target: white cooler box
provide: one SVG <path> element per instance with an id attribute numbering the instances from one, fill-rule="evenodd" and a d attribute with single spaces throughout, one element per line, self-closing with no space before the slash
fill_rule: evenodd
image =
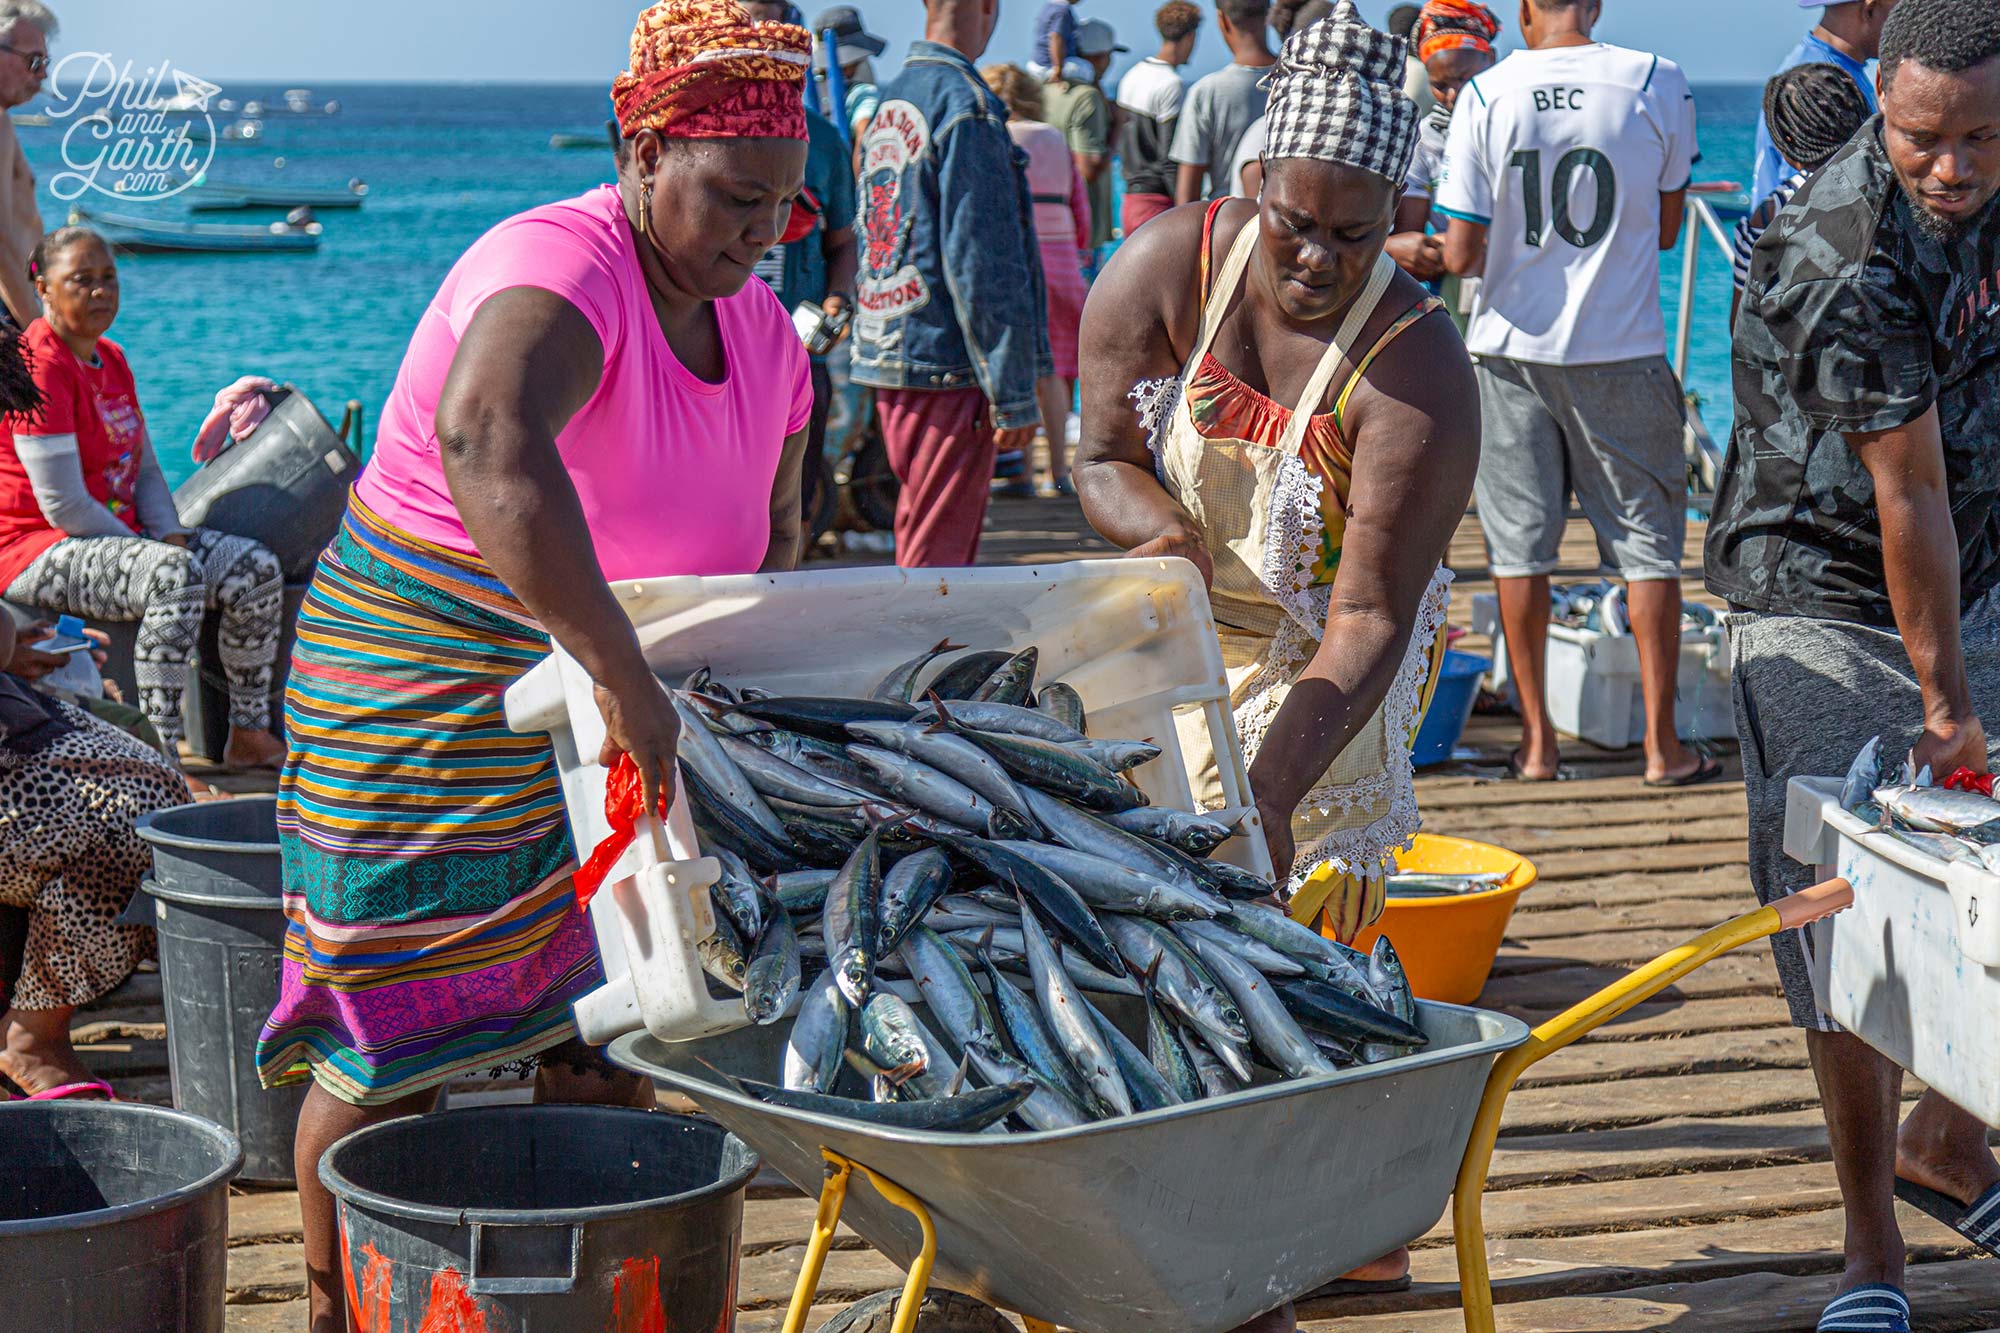
<path id="1" fill-rule="evenodd" d="M 1254 808 L 1205 589 L 1194 567 L 1182 560 L 1116 559 L 1027 568 L 912 570 L 877 568 L 616 582 L 612 589 L 635 624 L 648 662 L 673 683 L 704 665 L 724 682 L 753 684 L 781 693 L 866 696 L 889 670 L 946 638 L 974 649 L 1039 648 L 1038 683 L 1062 680 L 1079 691 L 1095 736 L 1152 740 L 1165 753 L 1130 775 L 1158 805 L 1190 810 L 1194 804 L 1174 725 L 1175 712 L 1199 708 L 1208 721 L 1228 805 Z M 713 928 L 704 888 L 715 878 L 712 860 L 704 876 L 685 823 L 671 855 L 681 859 L 679 877 L 661 873 L 666 856 L 642 837 L 589 907 L 608 983 L 576 1005 L 584 1039 L 599 1044 L 644 1026 L 664 1038 L 690 1035 L 686 1016 L 649 999 L 689 984 L 682 971 L 687 950 L 657 947 L 664 917 L 697 940 Z M 560 647 L 506 692 L 507 718 L 515 731 L 551 733 L 574 840 L 585 857 L 609 832 L 602 810 L 606 770 L 594 761 L 605 734 L 588 676 Z M 1254 811 L 1221 854 L 1268 875 L 1269 856 Z M 730 1021 L 720 1008 L 704 1012 L 714 1031 L 743 1022 L 737 1003 Z M 665 913 L 649 898 L 676 890 L 693 900 Z"/>
<path id="2" fill-rule="evenodd" d="M 1546 658 L 1548 705 L 1557 731 L 1607 749 L 1622 749 L 1644 741 L 1645 715 L 1636 642 L 1630 635 L 1614 635 L 1550 624 Z M 1726 630 L 1719 626 L 1683 632 L 1676 690 L 1676 727 L 1682 739 L 1734 739 L 1735 731 Z M 1493 643 L 1491 687 L 1496 694 L 1510 696 L 1511 676 L 1495 593 L 1480 593 L 1473 597 L 1471 631 L 1489 636 Z"/>
<path id="3" fill-rule="evenodd" d="M 1789 783 L 1784 849 L 1823 878 L 1837 874 L 1853 884 L 1854 906 L 1809 928 L 1813 983 L 1821 1008 L 1856 1036 L 1989 1125 L 2000 1126 L 2000 878 L 1973 867 L 1936 861 L 1839 807 L 1840 779 L 1800 778 Z"/>

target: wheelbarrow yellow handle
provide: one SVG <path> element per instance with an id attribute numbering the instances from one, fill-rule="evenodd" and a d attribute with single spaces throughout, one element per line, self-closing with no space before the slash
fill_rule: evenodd
<path id="1" fill-rule="evenodd" d="M 1495 1323 L 1481 1212 L 1482 1196 L 1507 1096 L 1520 1076 L 1533 1065 L 1621 1015 L 1722 954 L 1787 929 L 1796 929 L 1846 908 L 1853 902 L 1853 890 L 1845 879 L 1834 878 L 1793 894 L 1776 904 L 1738 916 L 1667 952 L 1534 1029 L 1526 1043 L 1500 1056 L 1489 1077 L 1457 1180 L 1453 1201 L 1454 1231 L 1466 1333 L 1494 1333 Z"/>
<path id="2" fill-rule="evenodd" d="M 806 1254 L 795 1287 L 793 1298 L 782 1327 L 783 1333 L 802 1333 L 844 1204 L 851 1172 L 860 1171 L 889 1203 L 915 1216 L 921 1231 L 921 1249 L 910 1267 L 890 1333 L 913 1333 L 936 1254 L 936 1228 L 923 1204 L 913 1194 L 865 1165 L 822 1146 L 827 1172 Z"/>

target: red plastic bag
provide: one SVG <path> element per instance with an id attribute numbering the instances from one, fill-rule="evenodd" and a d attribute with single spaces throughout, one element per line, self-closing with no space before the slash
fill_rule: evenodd
<path id="1" fill-rule="evenodd" d="M 636 766 L 629 755 L 621 754 L 607 781 L 604 812 L 612 830 L 573 875 L 573 884 L 579 909 L 586 908 L 618 860 L 634 841 L 636 820 L 643 810 L 643 790 Z M 658 814 L 663 821 L 667 814 L 666 795 L 662 792 Z"/>
<path id="2" fill-rule="evenodd" d="M 1990 773 L 1982 774 L 1973 772 L 1969 767 L 1961 766 L 1943 780 L 1942 786 L 1948 789 L 1974 792 L 1990 798 L 1994 795 L 1995 776 Z"/>

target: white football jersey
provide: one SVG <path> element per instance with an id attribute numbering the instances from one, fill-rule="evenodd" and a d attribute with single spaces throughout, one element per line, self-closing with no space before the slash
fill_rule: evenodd
<path id="1" fill-rule="evenodd" d="M 1659 287 L 1660 194 L 1685 189 L 1697 154 L 1694 102 L 1684 74 L 1674 62 L 1649 53 L 1594 43 L 1514 53 L 1464 86 L 1456 102 L 1434 202 L 1437 211 L 1487 227 L 1486 260 L 1466 340 L 1471 352 L 1545 364 L 1594 364 L 1664 354 L 1665 344 Z"/>

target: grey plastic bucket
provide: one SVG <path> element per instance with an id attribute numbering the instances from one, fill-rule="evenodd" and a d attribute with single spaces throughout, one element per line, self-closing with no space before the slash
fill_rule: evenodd
<path id="1" fill-rule="evenodd" d="M 286 921 L 282 911 L 280 850 L 277 840 L 274 796 L 176 806 L 139 819 L 136 829 L 154 850 L 153 878 L 143 887 L 153 898 L 164 994 L 174 1104 L 232 1129 L 243 1143 L 245 1181 L 287 1184 L 294 1182 L 292 1144 L 307 1085 L 264 1091 L 257 1077 L 255 1051 L 258 1034 L 277 1001 Z"/>
<path id="2" fill-rule="evenodd" d="M 320 1179 L 337 1198 L 346 1269 L 370 1327 L 411 1328 L 476 1305 L 478 1325 L 492 1333 L 571 1333 L 575 1330 L 642 1328 L 667 1333 L 712 1333 L 733 1323 L 743 1198 L 759 1158 L 737 1138 L 706 1120 L 627 1108 L 512 1104 L 404 1118 L 361 1130 L 339 1141 L 321 1158 Z"/>
<path id="3" fill-rule="evenodd" d="M 5 1327 L 46 1333 L 100 1333 L 131 1329 L 223 1333 L 225 1318 L 228 1183 L 243 1161 L 239 1146 L 228 1131 L 190 1114 L 141 1104 L 67 1101 L 48 1103 L 15 1102 L 0 1107 L 0 1319 Z"/>

